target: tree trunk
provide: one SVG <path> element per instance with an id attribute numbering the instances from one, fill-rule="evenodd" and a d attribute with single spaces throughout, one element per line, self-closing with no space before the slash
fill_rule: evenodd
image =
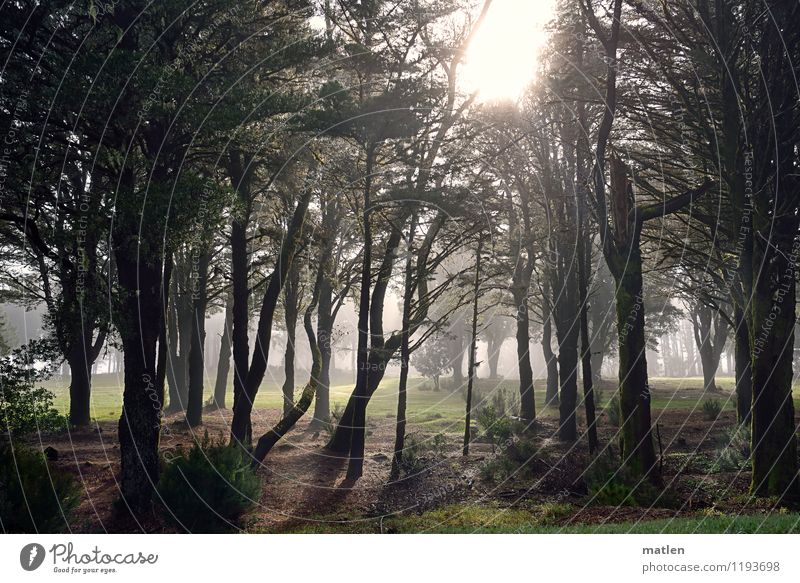
<path id="1" fill-rule="evenodd" d="M 616 264 L 612 271 L 617 282 L 616 307 L 619 344 L 619 386 L 621 417 L 621 444 L 623 464 L 631 468 L 635 475 L 644 476 L 654 483 L 660 484 L 652 433 L 650 398 L 645 352 L 646 348 L 641 256 L 637 238 L 636 244 L 629 254 L 623 253 L 616 254 L 612 259 Z"/>
<path id="2" fill-rule="evenodd" d="M 796 297 L 795 267 L 788 254 L 793 245 L 797 224 L 787 227 L 780 224 L 785 217 L 779 218 L 777 226 L 770 217 L 772 208 L 762 209 L 761 216 L 757 213 L 756 227 L 762 235 L 753 237 L 753 265 L 755 274 L 751 306 L 753 402 L 752 413 L 752 456 L 753 470 L 751 491 L 758 496 L 774 496 L 782 500 L 799 500 L 799 495 L 796 427 L 792 395 L 794 330 Z M 758 205 L 769 206 L 759 201 Z"/>
<path id="3" fill-rule="evenodd" d="M 312 425 L 321 426 L 330 422 L 330 376 L 332 357 L 332 334 L 333 330 L 332 311 L 332 289 L 328 273 L 321 282 L 317 321 L 317 333 L 319 348 L 321 356 L 321 369 L 316 394 Z"/>
<path id="4" fill-rule="evenodd" d="M 520 404 L 520 417 L 528 423 L 536 419 L 536 411 L 534 393 L 533 373 L 531 363 L 529 346 L 530 342 L 529 327 L 529 319 L 527 299 L 523 294 L 515 293 L 516 319 L 516 339 L 519 376 Z"/>
<path id="5" fill-rule="evenodd" d="M 237 400 L 235 395 L 233 417 L 231 424 L 231 441 L 242 445 L 249 444 L 252 436 L 251 415 L 255 399 L 267 368 L 274 313 L 286 278 L 291 267 L 301 238 L 312 190 L 306 187 L 298 202 L 283 240 L 275 268 L 270 278 L 262 300 L 254 349 L 243 390 Z M 235 302 L 233 311 L 237 311 Z"/>
<path id="6" fill-rule="evenodd" d="M 481 257 L 483 241 L 479 234 L 478 246 L 476 253 L 476 260 L 475 275 L 473 293 L 473 308 L 471 326 L 471 332 L 468 371 L 468 380 L 465 419 L 465 425 L 462 454 L 466 457 L 469 453 L 469 446 L 471 434 L 471 416 L 473 389 L 476 364 L 477 342 L 477 330 L 479 310 L 480 288 L 480 279 Z"/>
<path id="7" fill-rule="evenodd" d="M 191 294 L 193 310 L 191 338 L 188 361 L 188 382 L 187 407 L 187 422 L 190 427 L 198 427 L 202 422 L 203 395 L 204 389 L 204 348 L 206 333 L 205 328 L 208 270 L 210 259 L 210 254 L 209 250 L 202 250 L 197 256 L 195 265 L 193 254 L 192 258 L 193 269 L 197 270 L 190 275 L 191 289 Z"/>
<path id="8" fill-rule="evenodd" d="M 287 415 L 294 406 L 295 372 L 295 355 L 296 331 L 298 314 L 299 271 L 295 265 L 290 271 L 284 289 L 284 315 L 287 337 L 284 358 L 284 382 L 282 387 L 283 403 L 283 414 Z"/>
<path id="9" fill-rule="evenodd" d="M 744 310 L 736 303 L 735 312 L 736 329 L 735 334 L 735 377 L 736 383 L 737 417 L 738 422 L 743 425 L 749 425 L 751 418 L 751 414 L 753 394 L 753 381 L 751 365 L 749 328 Z"/>
<path id="10" fill-rule="evenodd" d="M 78 427 L 87 426 L 90 422 L 91 376 L 88 349 L 83 339 L 77 338 L 75 342 L 75 347 L 68 356 L 67 360 L 70 370 L 70 382 L 69 391 L 70 399 L 69 420 L 71 425 Z"/>
<path id="11" fill-rule="evenodd" d="M 226 394 L 230 369 L 231 349 L 232 302 L 229 301 L 226 310 L 223 333 L 221 339 L 219 356 L 215 384 L 214 392 L 211 404 L 216 409 L 226 409 Z"/>
<path id="12" fill-rule="evenodd" d="M 545 402 L 546 406 L 559 406 L 559 398 L 558 391 L 559 387 L 557 359 L 552 349 L 552 324 L 549 295 L 550 285 L 547 277 L 544 286 L 542 302 L 543 322 L 543 331 L 541 345 L 547 373 Z"/>
<path id="13" fill-rule="evenodd" d="M 407 383 L 410 364 L 410 345 L 411 306 L 413 299 L 413 252 L 417 223 L 417 216 L 415 212 L 412 216 L 407 243 L 407 255 L 406 259 L 402 321 L 402 335 L 400 351 L 400 362 L 401 368 L 399 382 L 394 451 L 390 473 L 390 482 L 399 479 L 405 440 L 407 395 Z"/>
<path id="14" fill-rule="evenodd" d="M 122 296 L 121 304 L 117 316 L 117 328 L 120 332 L 124 353 L 124 377 L 123 406 L 118 429 L 120 448 L 121 471 L 119 480 L 123 502 L 135 513 L 145 510 L 150 500 L 153 488 L 158 481 L 159 468 L 158 443 L 161 421 L 161 404 L 156 386 L 156 352 L 162 306 L 160 296 L 161 270 L 140 260 L 128 260 L 123 251 L 117 251 L 117 270 Z"/>
<path id="15" fill-rule="evenodd" d="M 242 209 L 234 215 L 231 226 L 231 273 L 233 298 L 231 338 L 234 370 L 233 379 L 233 406 L 234 412 L 245 392 L 245 384 L 249 369 L 249 340 L 248 336 L 250 291 L 249 286 L 249 259 L 247 233 L 250 220 L 251 198 L 250 188 L 251 174 L 243 166 L 241 152 L 232 150 L 228 159 L 228 173 Z M 251 430 L 246 422 L 240 433 L 242 440 L 249 442 L 248 434 Z"/>

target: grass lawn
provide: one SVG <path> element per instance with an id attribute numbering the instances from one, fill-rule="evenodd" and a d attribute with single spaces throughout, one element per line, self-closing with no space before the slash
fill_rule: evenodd
<path id="1" fill-rule="evenodd" d="M 411 378 L 408 384 L 408 423 L 434 431 L 463 431 L 463 424 L 453 428 L 453 423 L 462 423 L 465 407 L 462 389 L 453 389 L 449 381 L 442 381 L 442 389 L 438 392 L 431 391 L 432 382 L 422 378 Z M 91 416 L 101 421 L 114 420 L 120 417 L 122 398 L 122 377 L 112 374 L 100 374 L 93 378 L 91 402 Z M 380 423 L 383 419 L 393 424 L 396 415 L 398 378 L 387 377 L 370 401 L 368 415 L 373 423 Z M 282 406 L 281 380 L 267 379 L 262 385 L 256 398 L 255 407 L 277 409 Z M 517 394 L 519 381 L 509 379 L 493 381 L 483 379 L 476 382 L 476 391 L 491 398 L 495 389 L 505 390 L 508 395 Z M 53 379 L 43 385 L 56 394 L 55 405 L 61 412 L 68 413 L 68 379 Z M 343 409 L 353 389 L 353 383 L 335 385 L 331 387 L 331 406 L 334 411 L 338 408 Z M 537 407 L 540 412 L 544 409 L 544 386 L 536 384 Z M 208 400 L 211 396 L 211 386 L 208 382 L 204 399 Z M 544 415 L 558 413 L 552 409 L 543 411 Z M 232 402 L 232 389 L 229 389 L 228 402 Z"/>
<path id="2" fill-rule="evenodd" d="M 431 391 L 432 382 L 422 378 L 413 378 L 409 380 L 408 401 L 408 419 L 410 424 L 433 431 L 462 432 L 462 427 L 453 426 L 463 419 L 465 404 L 462 388 L 454 389 L 448 380 L 442 381 L 442 390 L 438 392 Z M 718 377 L 717 382 L 724 392 L 705 395 L 702 391 L 703 382 L 701 377 L 652 379 L 653 409 L 699 409 L 701 402 L 708 398 L 717 399 L 726 411 L 735 411 L 734 378 Z M 100 421 L 118 419 L 121 411 L 122 393 L 122 377 L 114 374 L 102 374 L 94 376 L 91 404 L 93 417 Z M 396 413 L 398 378 L 388 376 L 370 401 L 368 414 L 373 423 L 393 419 Z M 255 408 L 277 409 L 281 406 L 280 379 L 266 379 L 256 399 Z M 496 390 L 505 390 L 507 395 L 514 395 L 518 390 L 518 382 L 514 379 L 495 380 L 479 379 L 476 384 L 476 391 L 491 398 Z M 44 385 L 56 395 L 56 407 L 66 413 L 68 409 L 68 379 L 53 379 Z M 331 386 L 331 408 L 344 407 L 353 389 L 352 382 Z M 544 382 L 537 379 L 535 390 L 537 401 L 537 411 L 546 416 L 558 414 L 556 408 L 544 409 Z M 613 394 L 613 382 L 605 380 L 600 401 L 605 405 Z M 800 407 L 800 390 L 795 387 L 795 407 Z M 208 381 L 205 399 L 210 399 L 212 386 Z M 232 389 L 229 389 L 228 402 L 232 401 Z"/>
<path id="3" fill-rule="evenodd" d="M 635 521 L 604 524 L 566 524 L 567 518 L 575 513 L 576 508 L 563 504 L 545 504 L 537 506 L 530 510 L 514 509 L 504 509 L 489 504 L 485 505 L 451 505 L 419 514 L 407 514 L 383 518 L 382 525 L 376 520 L 351 521 L 321 518 L 300 526 L 292 532 L 307 533 L 338 532 L 345 533 L 367 533 L 382 532 L 401 533 L 462 534 L 471 533 L 494 534 L 740 534 L 768 533 L 773 534 L 800 533 L 800 514 L 776 511 L 768 514 L 735 514 L 683 517 L 679 518 Z"/>

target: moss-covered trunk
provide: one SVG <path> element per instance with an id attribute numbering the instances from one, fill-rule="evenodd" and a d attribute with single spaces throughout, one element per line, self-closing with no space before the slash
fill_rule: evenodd
<path id="1" fill-rule="evenodd" d="M 635 475 L 647 477 L 652 483 L 661 483 L 657 465 L 652 433 L 651 412 L 651 397 L 649 389 L 646 358 L 645 323 L 643 296 L 642 261 L 637 238 L 635 244 L 629 253 L 614 253 L 612 271 L 616 284 L 616 306 L 619 360 L 619 394 L 621 418 L 620 442 L 623 465 L 629 467 Z"/>

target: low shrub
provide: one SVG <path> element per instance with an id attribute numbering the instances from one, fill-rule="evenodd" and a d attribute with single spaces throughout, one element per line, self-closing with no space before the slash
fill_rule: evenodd
<path id="1" fill-rule="evenodd" d="M 737 471 L 745 468 L 748 464 L 750 460 L 751 450 L 751 433 L 748 425 L 737 425 L 724 431 L 721 446 L 716 451 L 716 458 L 712 465 L 712 471 Z"/>
<path id="2" fill-rule="evenodd" d="M 674 492 L 660 489 L 641 477 L 634 475 L 626 466 L 621 466 L 611 454 L 597 457 L 584 475 L 588 489 L 588 493 L 592 504 L 604 506 L 635 506 L 650 507 L 654 506 L 671 508 L 677 504 Z"/>
<path id="3" fill-rule="evenodd" d="M 67 425 L 66 418 L 53 407 L 54 393 L 35 385 L 51 376 L 57 356 L 54 348 L 49 340 L 36 340 L 13 351 L 0 359 L 0 434 L 17 437 L 36 432 L 64 429 Z"/>
<path id="4" fill-rule="evenodd" d="M 57 533 L 65 530 L 71 513 L 79 502 L 79 489 L 72 475 L 49 466 L 43 453 L 30 448 L 18 445 L 11 446 L 8 442 L 0 441 L 0 530 L 9 533 Z"/>
<path id="5" fill-rule="evenodd" d="M 701 408 L 704 419 L 708 421 L 713 421 L 717 420 L 722 410 L 722 404 L 718 399 L 710 398 L 703 401 Z"/>
<path id="6" fill-rule="evenodd" d="M 188 452 L 179 449 L 177 456 L 166 462 L 158 486 L 158 493 L 167 511 L 168 518 L 179 527 L 191 532 L 209 533 L 230 531 L 238 528 L 241 517 L 257 503 L 261 489 L 260 480 L 251 466 L 251 460 L 239 446 L 229 445 L 222 440 L 210 441 L 207 432 L 202 441 L 194 444 Z"/>

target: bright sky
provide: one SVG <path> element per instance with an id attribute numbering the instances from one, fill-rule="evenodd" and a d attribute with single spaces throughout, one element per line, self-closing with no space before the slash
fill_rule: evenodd
<path id="1" fill-rule="evenodd" d="M 534 77 L 538 52 L 548 39 L 543 27 L 553 17 L 555 0 L 494 0 L 480 29 L 471 43 L 463 70 L 463 88 L 467 91 L 479 90 L 479 100 L 485 102 L 508 100 L 516 101 Z"/>

